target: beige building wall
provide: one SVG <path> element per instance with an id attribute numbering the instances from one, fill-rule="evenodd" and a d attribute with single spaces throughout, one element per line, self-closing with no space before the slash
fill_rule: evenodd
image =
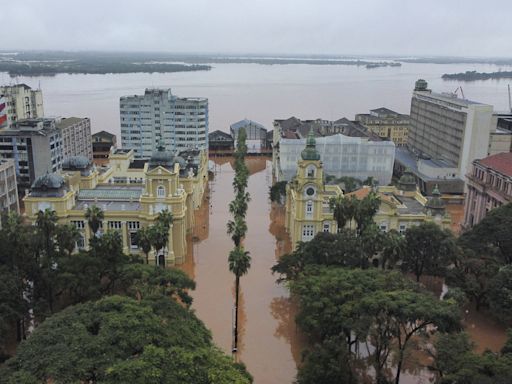
<path id="1" fill-rule="evenodd" d="M 0 95 L 4 95 L 6 100 L 7 106 L 6 114 L 7 116 L 7 128 L 11 128 L 15 122 L 22 119 L 39 118 L 44 116 L 43 101 L 42 90 L 34 90 L 24 84 L 19 84 L 17 85 L 0 87 Z"/>

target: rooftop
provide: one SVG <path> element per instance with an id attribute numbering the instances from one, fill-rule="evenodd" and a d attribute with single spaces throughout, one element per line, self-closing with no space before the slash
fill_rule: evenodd
<path id="1" fill-rule="evenodd" d="M 70 117 L 68 118 L 64 118 L 57 124 L 55 125 L 59 128 L 66 128 L 76 124 L 88 118 L 84 118 Z"/>
<path id="2" fill-rule="evenodd" d="M 251 125 L 255 126 L 266 131 L 266 128 L 261 124 L 251 120 L 247 119 L 243 119 L 230 125 L 230 128 L 234 130 L 235 130 Z"/>
<path id="3" fill-rule="evenodd" d="M 420 95 L 420 96 L 438 100 L 458 105 L 463 107 L 467 107 L 471 105 L 485 105 L 485 104 L 467 99 L 463 98 L 459 98 L 456 94 L 448 93 L 440 93 L 425 91 L 416 91 L 414 95 Z"/>
<path id="4" fill-rule="evenodd" d="M 131 201 L 138 201 L 142 193 L 143 188 L 139 187 L 115 186 L 99 186 L 94 189 L 80 189 L 78 196 L 78 200 L 89 200 L 93 201 L 100 200 L 105 200 L 118 201 L 122 200 Z"/>
<path id="5" fill-rule="evenodd" d="M 506 153 L 501 153 L 487 157 L 483 159 L 477 160 L 475 162 L 483 165 L 488 168 L 492 169 L 508 177 L 512 177 L 512 155 L 511 151 Z"/>

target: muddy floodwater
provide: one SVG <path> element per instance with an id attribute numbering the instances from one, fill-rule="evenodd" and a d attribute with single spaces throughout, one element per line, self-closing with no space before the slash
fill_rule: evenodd
<path id="1" fill-rule="evenodd" d="M 248 232 L 244 243 L 252 258 L 250 272 L 241 278 L 239 317 L 239 348 L 237 359 L 245 363 L 256 384 L 292 383 L 295 377 L 301 349 L 300 335 L 294 321 L 295 312 L 286 287 L 276 284 L 276 276 L 272 275 L 270 269 L 275 263 L 277 257 L 289 250 L 289 243 L 284 229 L 282 208 L 271 207 L 268 198 L 268 191 L 272 181 L 271 162 L 266 158 L 248 158 L 247 163 L 250 173 L 248 189 L 251 195 L 247 216 Z M 229 272 L 227 259 L 233 243 L 226 233 L 226 224 L 230 217 L 227 206 L 233 197 L 232 184 L 234 173 L 229 158 L 215 159 L 215 174 L 210 182 L 207 200 L 196 216 L 196 229 L 192 237 L 189 257 L 183 268 L 195 279 L 197 286 L 193 294 L 194 302 L 192 307 L 212 332 L 215 343 L 227 353 L 231 353 L 232 337 L 232 315 L 234 299 L 234 276 Z"/>
<path id="2" fill-rule="evenodd" d="M 241 278 L 239 317 L 239 350 L 235 359 L 245 363 L 256 384 L 286 384 L 293 383 L 305 342 L 294 321 L 296 309 L 285 287 L 276 283 L 276 276 L 272 275 L 270 270 L 279 256 L 290 251 L 289 239 L 284 228 L 284 208 L 270 205 L 268 193 L 272 180 L 271 161 L 262 157 L 245 159 L 250 172 L 248 187 L 251 198 L 246 219 L 249 229 L 244 243 L 253 260 L 248 274 Z M 189 252 L 186 263 L 182 267 L 196 282 L 196 289 L 192 294 L 194 301 L 192 307 L 212 332 L 214 341 L 221 349 L 230 355 L 232 344 L 232 326 L 234 295 L 234 276 L 229 272 L 227 259 L 233 244 L 226 232 L 226 223 L 231 217 L 228 211 L 228 204 L 233 198 L 232 182 L 234 174 L 231 158 L 214 158 L 215 167 L 203 205 L 195 214 L 196 222 L 194 232 L 189 237 Z M 463 321 L 466 329 L 476 344 L 478 353 L 487 348 L 498 352 L 506 338 L 504 327 L 494 323 L 489 317 L 478 313 L 471 309 L 466 312 Z M 433 374 L 424 367 L 431 364 L 430 358 L 423 353 L 419 353 L 413 346 L 410 351 L 400 380 L 402 384 L 430 383 Z M 422 281 L 426 286 L 437 294 L 443 289 L 442 280 Z"/>

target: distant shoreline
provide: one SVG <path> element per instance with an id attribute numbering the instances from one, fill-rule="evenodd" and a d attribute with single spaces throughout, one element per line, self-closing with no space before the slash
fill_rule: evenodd
<path id="1" fill-rule="evenodd" d="M 512 79 L 512 71 L 502 71 L 486 73 L 484 72 L 471 71 L 467 71 L 462 73 L 447 74 L 443 74 L 442 77 L 443 80 L 456 80 L 469 82 L 472 81 L 483 81 L 493 79 Z"/>
<path id="2" fill-rule="evenodd" d="M 272 65 L 291 65 L 295 64 L 316 65 L 341 65 L 364 66 L 368 68 L 373 68 L 391 66 L 400 66 L 401 64 L 395 61 L 364 60 L 353 58 L 307 57 L 269 57 L 198 55 L 183 55 L 159 53 L 116 53 L 94 52 L 38 52 L 13 52 L 0 54 L 0 72 L 7 72 L 11 77 L 22 76 L 54 76 L 58 74 L 114 74 L 137 73 L 163 73 L 212 70 L 211 64 L 249 64 Z"/>

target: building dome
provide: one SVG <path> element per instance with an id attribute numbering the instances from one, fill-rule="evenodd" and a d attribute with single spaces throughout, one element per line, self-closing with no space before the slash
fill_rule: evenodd
<path id="1" fill-rule="evenodd" d="M 187 162 L 184 158 L 180 156 L 176 156 L 174 159 L 174 162 L 179 164 L 180 165 L 180 169 L 184 169 L 186 167 L 187 163 Z"/>
<path id="2" fill-rule="evenodd" d="M 437 183 L 432 191 L 432 196 L 428 201 L 425 206 L 430 212 L 430 213 L 434 215 L 437 214 L 444 214 L 445 208 L 445 204 L 443 200 L 441 198 L 441 194 L 439 190 Z"/>
<path id="3" fill-rule="evenodd" d="M 411 169 L 406 169 L 400 178 L 398 182 L 398 187 L 400 190 L 407 191 L 415 191 L 417 186 L 416 183 L 416 179 L 414 175 L 410 170 Z"/>
<path id="4" fill-rule="evenodd" d="M 169 151 L 166 151 L 163 145 L 159 144 L 156 151 L 152 155 L 149 161 L 149 168 L 154 168 L 160 166 L 171 169 L 174 166 L 175 160 L 173 153 Z"/>
<path id="5" fill-rule="evenodd" d="M 32 188 L 38 190 L 58 190 L 64 186 L 64 181 L 63 177 L 57 174 L 53 173 L 48 173 L 41 176 L 36 179 L 32 185 Z"/>
<path id="6" fill-rule="evenodd" d="M 310 130 L 306 142 L 306 147 L 301 153 L 301 158 L 304 160 L 320 160 L 320 155 L 318 151 L 316 149 L 316 141 L 312 130 Z"/>
<path id="7" fill-rule="evenodd" d="M 64 170 L 84 170 L 90 167 L 92 164 L 89 159 L 83 156 L 73 156 L 66 158 L 63 162 L 63 166 L 62 166 Z"/>

